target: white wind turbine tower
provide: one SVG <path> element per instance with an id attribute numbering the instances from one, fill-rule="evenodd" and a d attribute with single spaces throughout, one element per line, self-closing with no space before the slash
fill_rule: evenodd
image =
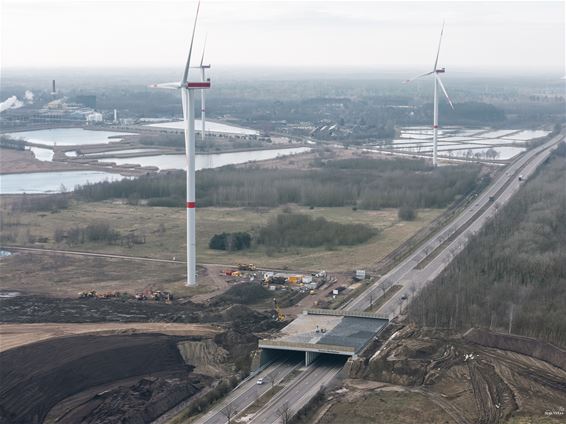
<path id="1" fill-rule="evenodd" d="M 200 1 L 197 7 L 191 39 L 188 57 L 181 82 L 156 84 L 151 87 L 180 90 L 182 103 L 184 122 L 185 143 L 187 168 L 186 177 L 186 202 L 187 224 L 187 286 L 193 287 L 197 285 L 196 266 L 196 239 L 195 210 L 196 206 L 195 199 L 195 176 L 196 172 L 195 157 L 195 108 L 194 104 L 195 90 L 202 90 L 210 88 L 210 79 L 204 80 L 204 73 L 202 73 L 203 80 L 199 82 L 188 82 L 192 49 L 200 5 Z"/>
<path id="2" fill-rule="evenodd" d="M 454 107 L 438 74 L 441 73 L 445 73 L 445 68 L 437 68 L 444 26 L 444 23 L 443 23 L 440 35 L 439 43 L 436 57 L 433 69 L 432 71 L 418 76 L 403 82 L 408 83 L 425 76 L 434 75 L 434 99 L 433 104 L 434 111 L 433 116 L 433 166 L 437 167 L 437 143 L 438 121 L 438 86 L 440 86 L 450 106 L 454 109 Z"/>

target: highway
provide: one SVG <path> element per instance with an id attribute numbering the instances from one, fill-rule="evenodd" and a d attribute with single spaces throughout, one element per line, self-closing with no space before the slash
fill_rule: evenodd
<path id="1" fill-rule="evenodd" d="M 393 319 L 399 312 L 399 301 L 404 294 L 409 298 L 417 292 L 423 286 L 434 279 L 444 268 L 464 247 L 470 237 L 474 234 L 495 214 L 497 209 L 505 204 L 520 187 L 524 183 L 518 181 L 518 174 L 528 179 L 551 152 L 553 146 L 557 146 L 558 141 L 562 140 L 564 136 L 559 135 L 543 145 L 531 150 L 507 167 L 504 172 L 457 217 L 441 230 L 421 245 L 407 258 L 376 282 L 359 296 L 343 308 L 347 310 L 364 310 L 370 307 L 370 302 L 378 299 L 383 292 L 393 285 L 402 285 L 401 290 L 375 312 Z M 416 266 L 458 231 L 462 232 L 442 249 L 431 261 L 419 270 Z M 494 201 L 489 200 L 493 195 Z"/>
<path id="2" fill-rule="evenodd" d="M 268 424 L 280 421 L 282 409 L 289 408 L 293 413 L 297 411 L 309 401 L 323 387 L 330 383 L 335 376 L 340 372 L 344 365 L 345 359 L 341 360 L 336 358 L 321 358 L 317 362 L 306 368 L 306 370 L 300 374 L 270 400 L 268 408 L 263 408 L 248 422 L 256 424 Z M 301 391 L 296 389 L 301 387 Z"/>
<path id="3" fill-rule="evenodd" d="M 401 299 L 405 294 L 409 300 L 425 285 L 435 278 L 465 246 L 469 238 L 479 230 L 496 212 L 498 208 L 506 204 L 523 183 L 518 181 L 518 174 L 528 179 L 550 154 L 552 150 L 565 136 L 561 134 L 544 144 L 528 151 L 516 161 L 508 166 L 498 178 L 464 210 L 441 230 L 436 233 L 393 269 L 370 286 L 355 299 L 342 307 L 346 310 L 365 310 L 369 308 L 371 301 L 376 301 L 391 285 L 402 285 L 401 289 L 375 312 L 391 319 L 399 315 L 404 304 Z M 331 366 L 324 362 L 324 357 L 307 367 L 273 398 L 247 422 L 251 424 L 272 424 L 281 421 L 281 405 L 288 404 L 294 414 L 313 397 L 322 385 L 326 385 L 340 372 L 341 366 L 335 364 Z M 421 262 L 430 254 L 436 255 L 426 262 Z M 214 422 L 225 424 L 227 420 Z M 208 421 L 196 421 L 203 424 Z"/>
<path id="4" fill-rule="evenodd" d="M 295 370 L 301 368 L 304 358 L 301 356 L 294 356 L 283 361 L 275 362 L 267 367 L 259 373 L 245 380 L 224 399 L 202 417 L 195 421 L 195 423 L 202 424 L 223 424 L 227 422 L 227 418 L 223 411 L 228 405 L 235 411 L 241 412 L 253 403 L 266 392 L 271 389 L 273 380 L 275 385 L 279 384 L 281 381 Z M 264 384 L 258 386 L 257 381 L 259 378 L 263 378 Z"/>

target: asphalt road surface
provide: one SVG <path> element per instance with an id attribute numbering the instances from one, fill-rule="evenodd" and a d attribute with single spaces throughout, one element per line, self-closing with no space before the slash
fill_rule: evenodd
<path id="1" fill-rule="evenodd" d="M 256 375 L 247 379 L 231 392 L 225 399 L 218 403 L 215 407 L 202 417 L 194 422 L 198 424 L 223 424 L 228 422 L 227 418 L 223 411 L 228 405 L 233 410 L 240 412 L 244 410 L 253 403 L 266 392 L 271 389 L 273 379 L 276 385 L 293 371 L 301 367 L 305 358 L 301 356 L 296 356 L 282 361 L 273 363 Z M 257 381 L 259 378 L 263 378 L 264 384 L 258 386 Z"/>

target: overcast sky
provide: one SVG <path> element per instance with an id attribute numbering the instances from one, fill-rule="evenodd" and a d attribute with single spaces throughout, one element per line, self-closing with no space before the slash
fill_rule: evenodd
<path id="1" fill-rule="evenodd" d="M 196 41 L 196 55 L 200 56 L 204 34 L 208 34 L 207 59 L 216 67 L 224 65 L 244 65 L 342 67 L 407 67 L 428 69 L 432 67 L 442 21 L 447 21 L 439 65 L 462 70 L 514 69 L 519 73 L 550 71 L 564 75 L 565 50 L 564 1 L 508 2 L 442 2 L 368 1 L 356 2 L 320 1 L 225 1 L 203 0 Z M 196 6 L 196 1 L 80 0 L 1 0 L 1 67 L 125 67 L 138 66 L 165 67 L 176 66 L 182 68 L 187 54 L 189 37 Z"/>

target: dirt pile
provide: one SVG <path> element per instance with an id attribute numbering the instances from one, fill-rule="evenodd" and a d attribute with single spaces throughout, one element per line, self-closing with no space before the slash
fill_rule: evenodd
<path id="1" fill-rule="evenodd" d="M 58 423 L 65 424 L 83 423 L 88 424 L 102 423 L 111 424 L 145 424 L 149 423 L 183 400 L 196 394 L 201 390 L 201 381 L 184 378 L 169 379 L 150 377 L 146 377 L 129 386 L 122 386 L 97 394 L 56 420 Z"/>
<path id="2" fill-rule="evenodd" d="M 199 341 L 185 341 L 179 342 L 178 347 L 181 354 L 185 361 L 195 366 L 195 372 L 202 374 L 218 377 L 226 373 L 225 365 L 227 365 L 229 358 L 229 352 L 216 344 L 213 340 L 208 339 Z"/>
<path id="3" fill-rule="evenodd" d="M 59 338 L 27 345 L 0 353 L 0 423 L 41 423 L 50 409 L 60 401 L 87 389 L 125 379 L 163 373 L 173 373 L 180 376 L 189 376 L 193 368 L 185 363 L 177 348 L 177 343 L 192 338 L 186 337 L 167 336 L 158 334 L 144 335 L 131 335 L 99 336 L 89 335 Z"/>
<path id="4" fill-rule="evenodd" d="M 260 313 L 242 305 L 223 306 L 212 308 L 185 300 L 167 304 L 160 302 L 148 302 L 133 300 L 107 299 L 79 299 L 59 298 L 31 295 L 23 295 L 10 298 L 0 299 L 0 315 L 4 323 L 39 323 L 43 322 L 58 323 L 128 322 L 215 323 L 227 323 L 232 327 L 242 332 L 260 332 L 279 328 L 281 324 L 273 321 L 268 313 Z"/>
<path id="5" fill-rule="evenodd" d="M 353 361 L 349 377 L 383 382 L 409 388 L 423 394 L 445 410 L 457 423 L 501 423 L 512 417 L 543 417 L 550 411 L 559 411 L 566 402 L 566 371 L 533 357 L 501 349 L 490 348 L 471 343 L 460 336 L 445 332 L 420 330 L 407 326 L 400 330 L 376 351 Z"/>

